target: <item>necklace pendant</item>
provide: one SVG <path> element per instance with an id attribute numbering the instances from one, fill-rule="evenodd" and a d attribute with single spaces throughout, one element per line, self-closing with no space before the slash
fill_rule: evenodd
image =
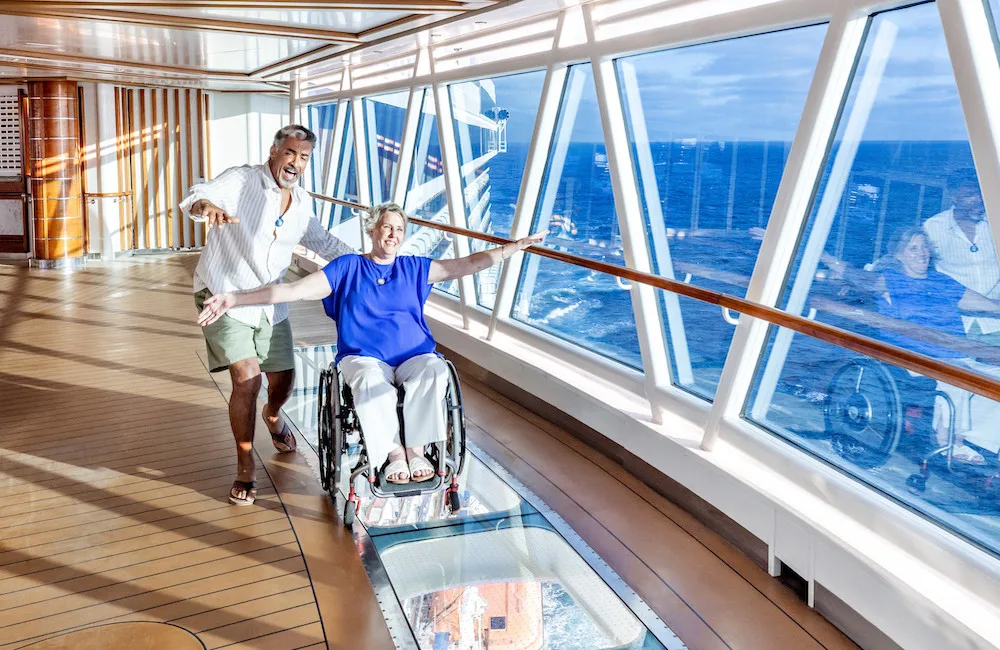
<path id="1" fill-rule="evenodd" d="M 383 278 L 379 278 L 377 279 L 377 283 L 380 287 L 381 286 L 385 284 L 385 279 Z"/>
<path id="2" fill-rule="evenodd" d="M 971 247 L 970 248 L 970 252 L 976 253 L 979 249 L 977 244 L 973 243 Z"/>

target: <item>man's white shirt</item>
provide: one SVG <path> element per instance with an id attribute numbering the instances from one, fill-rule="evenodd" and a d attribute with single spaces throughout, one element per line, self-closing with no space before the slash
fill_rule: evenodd
<path id="1" fill-rule="evenodd" d="M 1000 299 L 1000 267 L 989 223 L 985 218 L 977 224 L 972 242 L 955 221 L 953 207 L 926 220 L 923 226 L 928 235 L 936 256 L 935 266 L 937 271 L 949 276 L 965 287 L 992 299 Z M 1000 319 L 962 316 L 966 333 L 975 322 L 984 334 L 1000 331 Z"/>
<path id="2" fill-rule="evenodd" d="M 282 225 L 275 226 L 280 217 L 281 191 L 267 165 L 247 166 L 229 168 L 212 181 L 194 185 L 180 207 L 183 214 L 198 222 L 205 221 L 204 217 L 190 214 L 191 207 L 198 201 L 204 199 L 219 207 L 240 222 L 213 228 L 210 232 L 194 274 L 194 292 L 207 288 L 213 293 L 251 290 L 280 281 L 292 261 L 293 250 L 299 243 L 327 260 L 356 251 L 321 226 L 312 209 L 312 199 L 304 189 L 298 186 L 292 187 L 292 202 L 282 219 Z M 287 304 L 237 307 L 227 312 L 230 317 L 254 327 L 259 326 L 262 313 L 272 325 L 285 320 L 288 314 Z"/>

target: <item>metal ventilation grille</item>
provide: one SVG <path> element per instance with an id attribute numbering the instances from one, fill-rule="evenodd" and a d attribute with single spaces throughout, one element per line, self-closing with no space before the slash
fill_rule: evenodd
<path id="1" fill-rule="evenodd" d="M 0 95 L 0 176 L 11 176 L 20 177 L 22 173 L 20 122 L 19 97 L 15 95 Z"/>

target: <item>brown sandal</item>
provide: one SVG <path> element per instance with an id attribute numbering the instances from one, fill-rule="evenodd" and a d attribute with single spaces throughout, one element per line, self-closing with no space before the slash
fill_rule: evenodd
<path id="1" fill-rule="evenodd" d="M 280 434 L 270 433 L 273 445 L 279 452 L 284 453 L 296 451 L 297 443 L 295 437 L 284 418 L 282 416 L 281 420 L 282 428 Z M 262 410 L 262 418 L 264 413 Z M 265 424 L 266 427 L 266 419 Z"/>
<path id="2" fill-rule="evenodd" d="M 234 482 L 229 495 L 229 502 L 234 505 L 241 506 L 248 506 L 254 504 L 256 495 L 256 481 L 240 481 L 238 480 Z M 244 496 L 242 498 L 238 496 L 238 490 L 243 492 Z"/>
<path id="3" fill-rule="evenodd" d="M 278 451 L 283 453 L 296 451 L 297 445 L 295 438 L 288 426 L 289 425 L 283 423 L 282 433 L 278 434 L 271 433 L 272 442 L 274 446 Z"/>

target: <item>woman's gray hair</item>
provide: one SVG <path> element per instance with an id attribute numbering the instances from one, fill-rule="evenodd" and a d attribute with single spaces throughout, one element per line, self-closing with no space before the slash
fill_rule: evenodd
<path id="1" fill-rule="evenodd" d="M 408 218 L 404 211 L 398 204 L 392 202 L 388 202 L 376 206 L 365 220 L 364 224 L 365 232 L 371 234 L 376 229 L 387 214 L 394 213 L 400 215 L 403 221 L 404 230 L 408 227 Z"/>
<path id="2" fill-rule="evenodd" d="M 315 147 L 317 140 L 317 136 L 309 129 L 301 125 L 296 124 L 292 124 L 283 127 L 276 132 L 273 143 L 273 147 L 279 147 L 288 137 L 304 140 Z"/>

